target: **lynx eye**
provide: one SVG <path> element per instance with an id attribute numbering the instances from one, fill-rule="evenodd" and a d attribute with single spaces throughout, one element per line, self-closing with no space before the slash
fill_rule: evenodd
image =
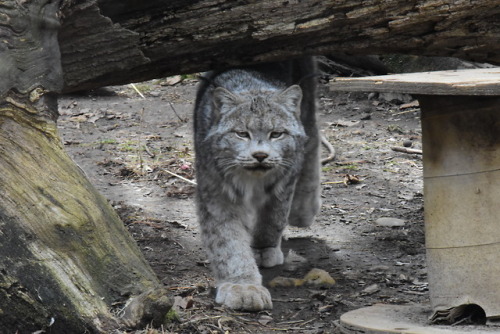
<path id="1" fill-rule="evenodd" d="M 280 131 L 274 131 L 270 133 L 269 137 L 272 139 L 277 139 L 282 137 L 285 133 L 286 132 Z"/>
<path id="2" fill-rule="evenodd" d="M 235 131 L 235 134 L 240 138 L 246 139 L 250 138 L 250 133 L 245 131 Z"/>

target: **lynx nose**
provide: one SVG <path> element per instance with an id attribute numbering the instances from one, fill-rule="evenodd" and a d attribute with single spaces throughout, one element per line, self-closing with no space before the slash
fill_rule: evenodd
<path id="1" fill-rule="evenodd" d="M 259 161 L 257 162 L 263 162 L 268 156 L 269 155 L 263 152 L 256 152 L 252 154 L 253 157 L 257 160 Z"/>

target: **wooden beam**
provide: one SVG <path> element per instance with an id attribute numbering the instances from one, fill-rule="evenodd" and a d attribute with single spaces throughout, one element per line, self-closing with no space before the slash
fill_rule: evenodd
<path id="1" fill-rule="evenodd" d="M 356 78 L 334 78 L 330 83 L 330 89 L 336 91 L 354 91 L 377 92 L 392 92 L 425 95 L 466 95 L 489 96 L 500 96 L 500 67 L 488 68 L 464 70 L 424 72 L 392 75 L 376 76 Z"/>
<path id="2" fill-rule="evenodd" d="M 100 86 L 146 80 L 176 74 L 200 72 L 216 68 L 290 59 L 307 55 L 326 55 L 334 53 L 352 55 L 387 54 L 392 53 L 454 57 L 481 62 L 500 63 L 500 31 L 498 25 L 500 10 L 497 0 L 448 1 L 444 0 L 370 0 L 345 0 L 327 1 L 305 0 L 254 0 L 250 1 L 192 0 L 153 0 L 147 1 L 97 0 L 68 1 L 62 11 L 63 25 L 59 36 L 66 91 L 95 88 Z"/>

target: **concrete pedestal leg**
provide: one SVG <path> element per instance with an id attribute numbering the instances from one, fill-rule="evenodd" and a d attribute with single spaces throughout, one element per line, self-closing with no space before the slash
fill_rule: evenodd
<path id="1" fill-rule="evenodd" d="M 339 332 L 347 334 L 369 333 L 373 334 L 398 333 L 432 334 L 497 333 L 500 327 L 494 326 L 431 326 L 428 318 L 432 316 L 452 317 L 458 314 L 454 311 L 473 310 L 474 314 L 462 314 L 461 317 L 471 316 L 472 320 L 486 321 L 486 317 L 498 318 L 500 314 L 500 97 L 451 96 L 419 96 L 422 118 L 424 173 L 424 207 L 428 274 L 431 306 L 376 305 L 349 312 L 340 317 Z"/>
<path id="2" fill-rule="evenodd" d="M 465 304 L 477 304 L 485 311 L 486 317 L 500 316 L 500 138 L 500 97 L 448 96 L 419 96 L 422 113 L 423 146 L 424 168 L 424 207 L 428 273 L 431 303 L 434 310 L 446 309 Z"/>

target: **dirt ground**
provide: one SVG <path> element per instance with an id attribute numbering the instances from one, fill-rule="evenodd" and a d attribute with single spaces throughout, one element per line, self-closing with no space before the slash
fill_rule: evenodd
<path id="1" fill-rule="evenodd" d="M 59 102 L 61 136 L 70 154 L 100 191 L 111 201 L 159 277 L 175 298 L 176 319 L 158 330 L 146 329 L 144 333 L 322 333 L 336 333 L 335 324 L 344 312 L 379 303 L 395 304 L 428 303 L 423 226 L 422 165 L 421 155 L 394 152 L 391 147 L 405 145 L 421 149 L 420 111 L 411 98 L 398 102 L 372 94 L 330 92 L 325 82 L 321 83 L 319 117 L 321 130 L 336 150 L 336 159 L 323 167 L 322 210 L 314 225 L 308 229 L 288 228 L 284 248 L 287 259 L 285 265 L 262 271 L 265 283 L 278 276 L 301 278 L 312 268 L 323 269 L 337 281 L 331 286 L 270 287 L 274 305 L 273 311 L 255 313 L 233 312 L 214 303 L 214 282 L 200 244 L 194 201 L 194 185 L 188 181 L 195 179 L 192 133 L 192 112 L 196 87 L 195 78 L 174 77 L 135 85 L 144 97 L 130 86 L 111 87 L 81 94 L 62 96 Z M 388 223 L 400 226 L 382 226 L 378 218 L 397 218 L 403 221 L 390 219 Z"/>

